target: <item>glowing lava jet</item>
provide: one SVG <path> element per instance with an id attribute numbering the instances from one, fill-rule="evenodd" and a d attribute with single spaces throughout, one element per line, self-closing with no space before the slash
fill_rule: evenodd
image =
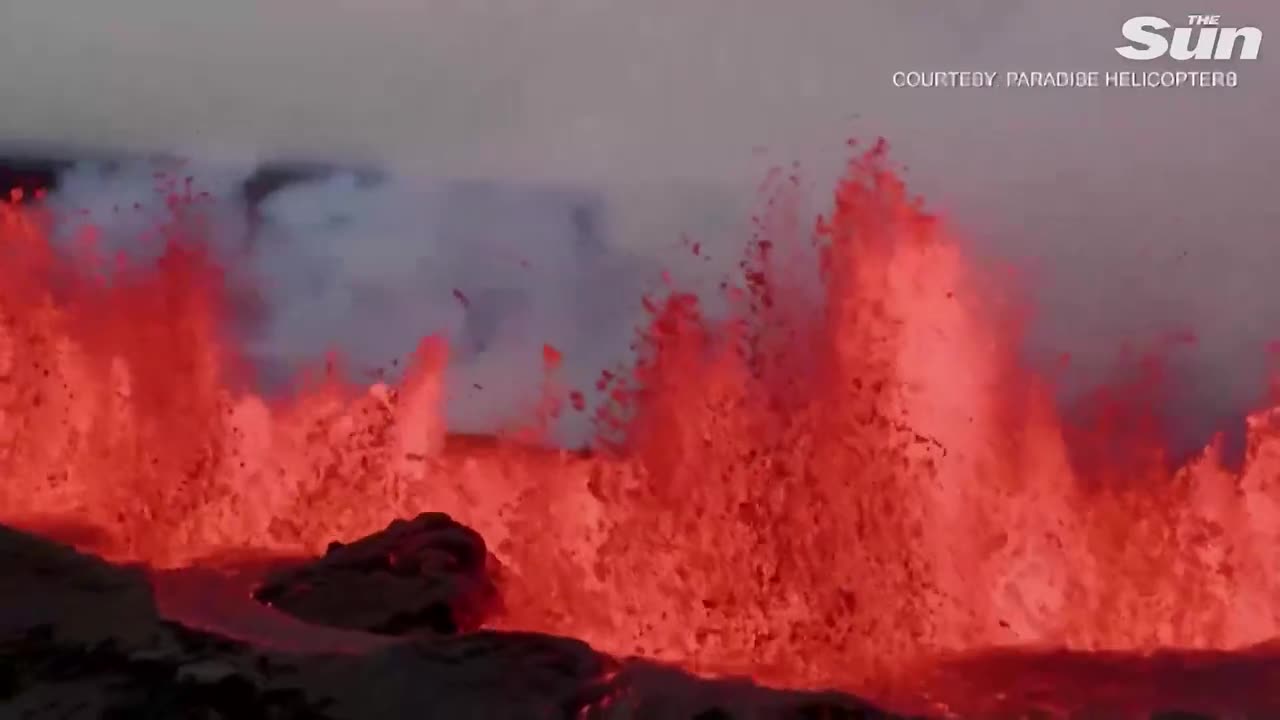
<path id="1" fill-rule="evenodd" d="M 51 247 L 42 211 L 8 206 L 0 219 L 0 514 L 114 558 L 177 568 L 235 549 L 311 554 L 426 510 L 444 511 L 481 532 L 505 566 L 506 613 L 497 625 L 579 637 L 608 652 L 667 660 L 702 673 L 746 673 L 765 683 L 884 693 L 903 673 L 943 653 L 1000 645 L 1056 646 L 1079 649 L 1231 648 L 1274 637 L 1280 608 L 1280 439 L 1267 412 L 1251 418 L 1246 464 L 1240 473 L 1223 469 L 1212 447 L 1185 467 L 1170 469 L 1159 443 L 1136 437 L 1114 462 L 1075 471 L 1049 387 L 1015 363 L 1016 322 L 963 257 L 944 223 L 924 212 L 886 165 L 882 145 L 853 160 L 827 215 L 813 226 L 797 222 L 789 183 L 778 184 L 723 320 L 708 320 L 691 294 L 651 299 L 652 317 L 634 365 L 600 378 L 600 444 L 590 455 L 449 437 L 439 416 L 447 346 L 428 338 L 398 385 L 354 386 L 329 373 L 286 402 L 267 401 L 242 384 L 236 348 L 225 331 L 226 284 L 206 253 L 196 212 L 167 228 L 168 249 L 157 262 L 116 264 L 107 274 L 88 239 L 65 253 Z M 555 412 L 566 394 L 548 352 L 547 405 L 519 425 L 537 430 L 539 412 Z M 805 262 L 817 262 L 819 289 L 793 278 Z"/>

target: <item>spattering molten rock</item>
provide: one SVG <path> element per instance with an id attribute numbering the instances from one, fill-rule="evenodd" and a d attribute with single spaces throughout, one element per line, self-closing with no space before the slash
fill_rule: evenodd
<path id="1" fill-rule="evenodd" d="M 1005 644 L 1047 644 L 1074 649 L 1229 648 L 1275 637 L 1280 616 L 1280 439 L 1266 413 L 1251 418 L 1245 469 L 1230 473 L 1211 448 L 1184 468 L 1169 470 L 1159 444 L 1135 432 L 1122 456 L 1079 473 L 1068 460 L 1063 428 L 1046 385 L 1015 365 L 1016 331 L 965 263 L 943 224 L 923 212 L 885 165 L 881 146 L 853 161 L 828 215 L 812 229 L 796 220 L 793 185 L 779 181 L 725 321 L 706 320 L 693 296 L 676 294 L 649 303 L 654 316 L 630 371 L 602 377 L 601 448 L 591 455 L 532 450 L 525 446 L 448 441 L 439 416 L 446 347 L 427 339 L 398 386 L 353 387 L 330 373 L 287 402 L 266 401 L 237 382 L 238 358 L 223 332 L 224 281 L 203 250 L 197 212 L 178 213 L 159 262 L 117 264 L 107 277 L 89 239 L 64 252 L 52 249 L 40 213 L 9 206 L 0 217 L 0 514 L 32 524 L 51 519 L 89 529 L 79 544 L 110 557 L 174 568 L 235 547 L 313 554 L 428 510 L 444 512 L 481 532 L 506 570 L 501 626 L 575 636 L 613 653 L 669 660 L 699 672 L 749 674 L 764 682 L 800 687 L 834 686 L 869 693 L 938 652 Z M 797 279 L 805 256 L 820 263 L 820 291 Z M 562 395 L 549 349 L 548 412 Z"/>

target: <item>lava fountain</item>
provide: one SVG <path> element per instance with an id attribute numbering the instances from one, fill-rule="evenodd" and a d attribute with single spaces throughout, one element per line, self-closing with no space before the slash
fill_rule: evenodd
<path id="1" fill-rule="evenodd" d="M 206 250 L 197 196 L 175 191 L 158 261 L 101 258 L 90 232 L 70 248 L 54 249 L 42 209 L 9 204 L 0 216 L 0 515 L 115 559 L 180 568 L 235 549 L 311 554 L 426 510 L 444 511 L 484 534 L 502 563 L 506 610 L 495 626 L 576 636 L 607 652 L 665 660 L 704 674 L 747 674 L 766 684 L 884 694 L 904 672 L 943 654 L 1007 645 L 1080 649 L 1235 648 L 1273 638 L 1280 620 L 1280 439 L 1268 411 L 1251 417 L 1244 469 L 1228 470 L 1213 445 L 1182 467 L 1172 467 L 1156 436 L 1108 426 L 1106 413 L 1078 437 L 1062 422 L 1048 382 L 1018 364 L 1018 317 L 965 259 L 945 222 L 928 214 L 892 171 L 881 144 L 853 159 L 827 214 L 812 224 L 798 218 L 791 181 L 778 179 L 738 282 L 727 284 L 729 316 L 712 320 L 693 296 L 673 290 L 645 301 L 651 313 L 633 363 L 600 375 L 597 446 L 587 453 L 539 449 L 532 441 L 548 413 L 584 411 L 583 394 L 557 377 L 558 352 L 547 348 L 545 402 L 518 423 L 520 442 L 450 436 L 439 415 L 449 349 L 438 339 L 424 340 L 401 380 L 361 388 L 334 371 L 317 373 L 288 400 L 265 399 L 243 381 L 242 364 L 226 326 L 227 284 Z M 1073 460 L 1068 441 L 1111 447 L 1086 466 Z"/>

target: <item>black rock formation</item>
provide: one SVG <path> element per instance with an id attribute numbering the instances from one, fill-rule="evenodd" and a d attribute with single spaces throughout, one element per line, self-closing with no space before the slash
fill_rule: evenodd
<path id="1" fill-rule="evenodd" d="M 809 718 L 893 718 L 849 696 L 815 696 L 769 691 L 744 682 L 707 682 L 670 668 L 612 659 L 575 640 L 534 634 L 481 631 L 450 635 L 424 634 L 371 645 L 367 652 L 287 653 L 189 628 L 159 615 L 144 570 L 115 566 L 62 545 L 0 526 L 0 719 L 289 720 L 605 720 L 639 718 L 712 718 L 778 720 Z M 369 582 L 367 573 L 334 570 L 357 567 L 376 549 L 395 548 L 417 564 L 408 577 L 419 583 L 430 568 L 443 568 L 451 583 L 477 570 L 484 546 L 472 532 L 437 514 L 397 524 L 369 539 L 332 549 L 324 570 L 329 581 Z"/>
<path id="2" fill-rule="evenodd" d="M 273 575 L 254 592 L 255 599 L 312 624 L 383 634 L 399 635 L 425 631 L 445 635 L 478 629 L 500 600 L 490 573 L 498 567 L 480 535 L 441 513 L 424 513 L 411 520 L 396 520 L 384 530 L 347 545 L 332 543 L 325 555 L 311 563 Z"/>

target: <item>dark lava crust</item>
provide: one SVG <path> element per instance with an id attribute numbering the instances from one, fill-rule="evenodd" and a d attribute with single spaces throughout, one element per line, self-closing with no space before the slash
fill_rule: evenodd
<path id="1" fill-rule="evenodd" d="M 0 526 L 0 719 L 137 719 L 480 720 L 600 720 L 630 718 L 698 718 L 702 720 L 752 718 L 896 718 L 848 695 L 821 696 L 764 690 L 744 682 L 704 682 L 672 669 L 610 658 L 575 640 L 528 633 L 460 632 L 457 621 L 441 628 L 431 621 L 407 635 L 368 645 L 359 651 L 287 652 L 198 630 L 161 618 L 145 571 L 111 564 L 33 535 Z M 373 576 L 388 573 L 403 581 L 456 591 L 437 595 L 453 608 L 465 600 L 489 601 L 488 584 L 473 585 L 478 561 L 484 563 L 483 540 L 444 516 L 430 515 L 395 525 L 369 539 L 338 548 L 313 563 L 276 576 L 274 588 L 306 593 L 289 583 L 327 573 L 325 583 L 353 575 L 356 583 L 382 583 Z M 351 617 L 370 618 L 371 607 L 310 599 L 308 611 L 324 606 L 349 627 Z M 398 547 L 402 562 L 394 567 L 371 561 L 370 551 Z M 443 572 L 435 586 L 427 575 L 433 570 Z"/>

